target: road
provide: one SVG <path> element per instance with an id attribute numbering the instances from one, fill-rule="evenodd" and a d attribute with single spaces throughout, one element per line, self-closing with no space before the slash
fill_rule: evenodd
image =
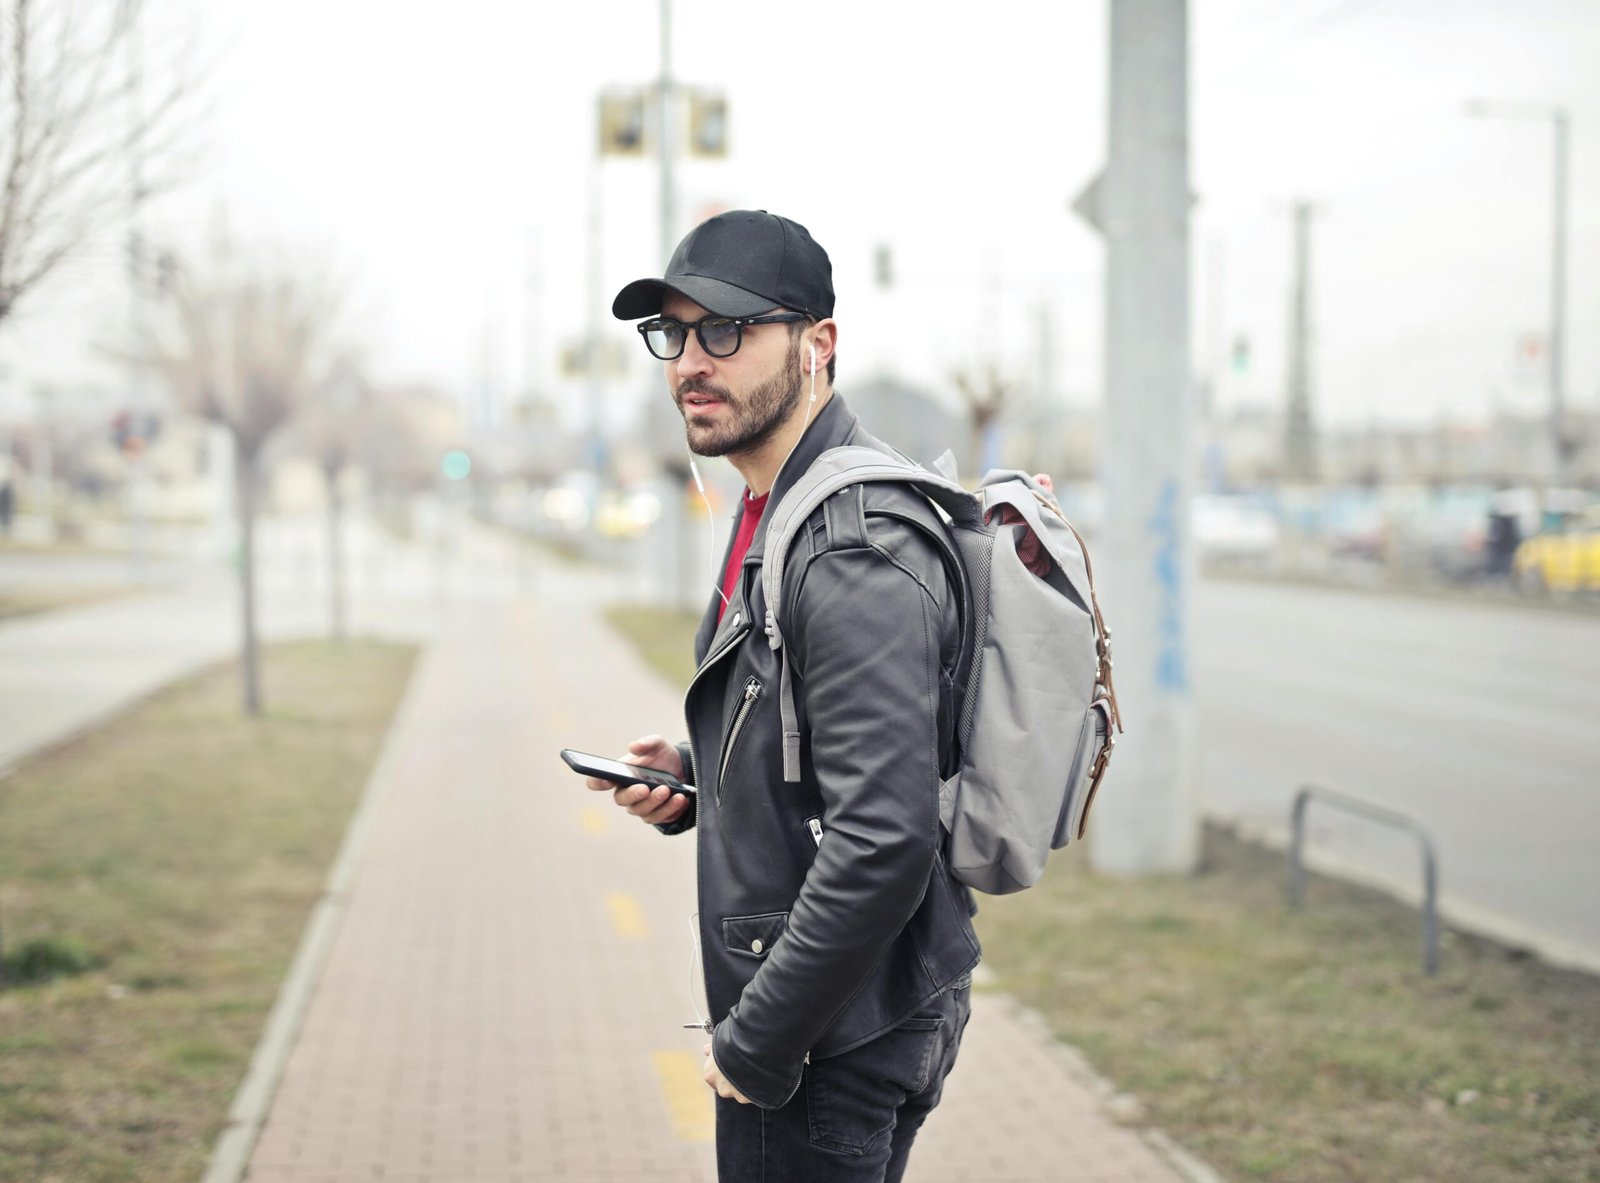
<path id="1" fill-rule="evenodd" d="M 135 581 L 127 557 L 86 554 L 0 554 L 0 589 L 36 587 L 125 587 L 128 598 L 0 622 L 0 771 L 28 754 L 115 715 L 154 690 L 198 668 L 237 654 L 240 632 L 237 584 L 225 551 L 200 539 L 194 549 L 149 560 Z M 355 634 L 414 639 L 428 636 L 448 603 L 486 599 L 502 601 L 534 587 L 536 572 L 522 551 L 483 531 L 460 531 L 437 544 L 400 544 L 364 520 L 355 519 L 348 530 L 349 628 Z M 259 629 L 265 640 L 327 635 L 329 614 L 324 533 L 317 518 L 264 521 L 259 535 Z"/>
<path id="2" fill-rule="evenodd" d="M 1447 916 L 1506 935 L 1533 934 L 1537 948 L 1600 968 L 1600 618 L 1470 603 L 1265 584 L 1201 581 L 1195 598 L 1192 630 L 1198 727 L 1197 786 L 1210 814 L 1284 831 L 1294 790 L 1308 781 L 1353 792 L 1411 811 L 1430 828 L 1439 844 Z M 235 592 L 225 565 L 216 554 L 156 569 L 179 577 L 139 597 L 0 624 L 0 768 L 44 742 L 105 717 L 188 669 L 230 655 L 237 642 Z M 450 600 L 540 595 L 538 565 L 485 531 L 446 531 L 443 542 L 403 545 L 358 522 L 349 546 L 355 632 L 424 637 Z M 327 612 L 320 522 L 269 523 L 262 540 L 262 631 L 272 637 L 324 633 Z M 1416 857 L 1406 838 L 1323 811 L 1313 811 L 1316 848 L 1401 884 L 1417 881 Z M 620 572 L 588 578 L 599 599 L 644 597 L 649 579 Z M 0 585 L 45 579 L 33 558 L 9 555 L 0 565 Z M 63 580 L 73 565 L 92 583 L 96 560 L 83 558 L 57 569 Z"/>
<path id="3" fill-rule="evenodd" d="M 1527 926 L 1546 934 L 1545 947 L 1568 941 L 1600 958 L 1600 618 L 1463 602 L 1248 583 L 1201 581 L 1195 598 L 1193 622 L 1199 792 L 1209 812 L 1283 830 L 1295 788 L 1309 782 L 1352 792 L 1408 811 L 1426 823 L 1439 846 L 1442 888 L 1458 919 L 1491 927 Z M 1417 858 L 1409 839 L 1313 807 L 1312 837 L 1319 846 L 1380 874 L 1418 881 Z"/>

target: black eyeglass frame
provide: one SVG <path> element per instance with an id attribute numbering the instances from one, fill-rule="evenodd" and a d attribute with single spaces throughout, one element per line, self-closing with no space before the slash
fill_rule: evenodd
<path id="1" fill-rule="evenodd" d="M 654 317 L 638 324 L 636 328 L 652 356 L 663 361 L 675 360 L 681 357 L 689 337 L 686 331 L 677 350 L 669 356 L 663 356 L 651 347 L 649 333 L 674 325 L 682 329 L 693 328 L 702 349 L 709 356 L 724 359 L 735 355 L 742 345 L 743 328 L 774 323 L 791 323 L 810 319 L 806 314 L 797 312 L 784 312 L 750 317 L 727 317 L 710 314 L 694 322 L 683 322 L 674 318 Z M 717 353 L 710 348 L 705 335 L 705 327 L 708 322 L 723 322 L 733 325 L 736 331 L 733 348 L 726 353 Z"/>

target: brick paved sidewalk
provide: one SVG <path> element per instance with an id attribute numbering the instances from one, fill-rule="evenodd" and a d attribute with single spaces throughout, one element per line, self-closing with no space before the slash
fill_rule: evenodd
<path id="1" fill-rule="evenodd" d="M 252 1183 L 531 1181 L 713 1180 L 711 1103 L 699 1076 L 701 1032 L 680 1029 L 695 1018 L 690 929 L 695 903 L 693 837 L 667 840 L 589 792 L 557 759 L 562 745 L 612 752 L 643 730 L 681 731 L 680 703 L 584 605 L 580 591 L 553 572 L 541 579 L 542 604 L 480 604 L 448 621 L 419 667 L 411 701 L 390 742 L 389 776 L 368 817 L 352 890 L 247 1172 Z M 924 1130 L 908 1177 L 928 1183 L 1043 1180 L 1166 1181 L 1180 1178 L 1141 1138 L 1107 1119 L 1093 1089 L 1039 1030 L 1003 999 L 981 996 L 946 1101 Z"/>

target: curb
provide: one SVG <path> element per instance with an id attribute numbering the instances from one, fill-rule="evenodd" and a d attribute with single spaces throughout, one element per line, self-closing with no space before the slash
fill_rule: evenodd
<path id="1" fill-rule="evenodd" d="M 318 982 L 327 955 L 347 904 L 376 808 L 385 797 L 405 751 L 400 740 L 419 707 L 424 664 L 432 659 L 432 645 L 424 642 L 400 704 L 390 724 L 381 752 L 351 819 L 323 893 L 314 904 L 302 939 L 276 998 L 245 1073 L 234 1096 L 225 1125 L 216 1142 L 202 1183 L 239 1183 L 243 1179 Z"/>
<path id="2" fill-rule="evenodd" d="M 64 730 L 40 740 L 14 745 L 13 750 L 0 749 L 0 781 L 9 778 L 25 765 L 62 750 L 129 714 L 150 699 L 187 681 L 200 677 L 226 663 L 236 659 L 236 655 L 230 654 L 216 661 L 205 661 L 144 687 L 80 719 Z"/>
<path id="3" fill-rule="evenodd" d="M 1421 582 L 1384 582 L 1366 583 L 1310 572 L 1255 572 L 1247 569 L 1202 566 L 1201 577 L 1209 582 L 1297 588 L 1410 599 L 1432 603 L 1593 618 L 1600 614 L 1600 602 L 1583 593 L 1568 595 L 1564 593 L 1523 594 L 1497 588 Z"/>
<path id="4" fill-rule="evenodd" d="M 998 987 L 994 972 L 981 963 L 973 972 L 974 987 L 1009 1011 L 1013 1019 L 1058 1062 L 1068 1076 L 1091 1092 L 1113 1123 L 1136 1134 L 1169 1166 L 1189 1183 L 1226 1183 L 1225 1177 L 1174 1141 L 1162 1130 L 1120 1117 L 1112 1110 L 1111 1101 L 1126 1096 L 1109 1080 L 1099 1074 L 1080 1050 L 1055 1035 L 1041 1014 Z"/>

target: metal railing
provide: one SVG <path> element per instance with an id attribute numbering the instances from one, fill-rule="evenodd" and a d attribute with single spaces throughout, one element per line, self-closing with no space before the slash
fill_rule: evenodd
<path id="1" fill-rule="evenodd" d="M 1418 842 L 1423 864 L 1423 970 L 1428 977 L 1437 974 L 1439 959 L 1439 930 L 1437 904 L 1438 884 L 1437 858 L 1432 838 L 1418 820 L 1399 811 L 1375 804 L 1346 793 L 1311 785 L 1300 787 L 1294 799 L 1292 810 L 1291 835 L 1288 854 L 1290 875 L 1290 904 L 1295 907 L 1303 907 L 1306 879 L 1303 852 L 1307 808 L 1313 797 L 1330 805 L 1412 834 Z"/>

